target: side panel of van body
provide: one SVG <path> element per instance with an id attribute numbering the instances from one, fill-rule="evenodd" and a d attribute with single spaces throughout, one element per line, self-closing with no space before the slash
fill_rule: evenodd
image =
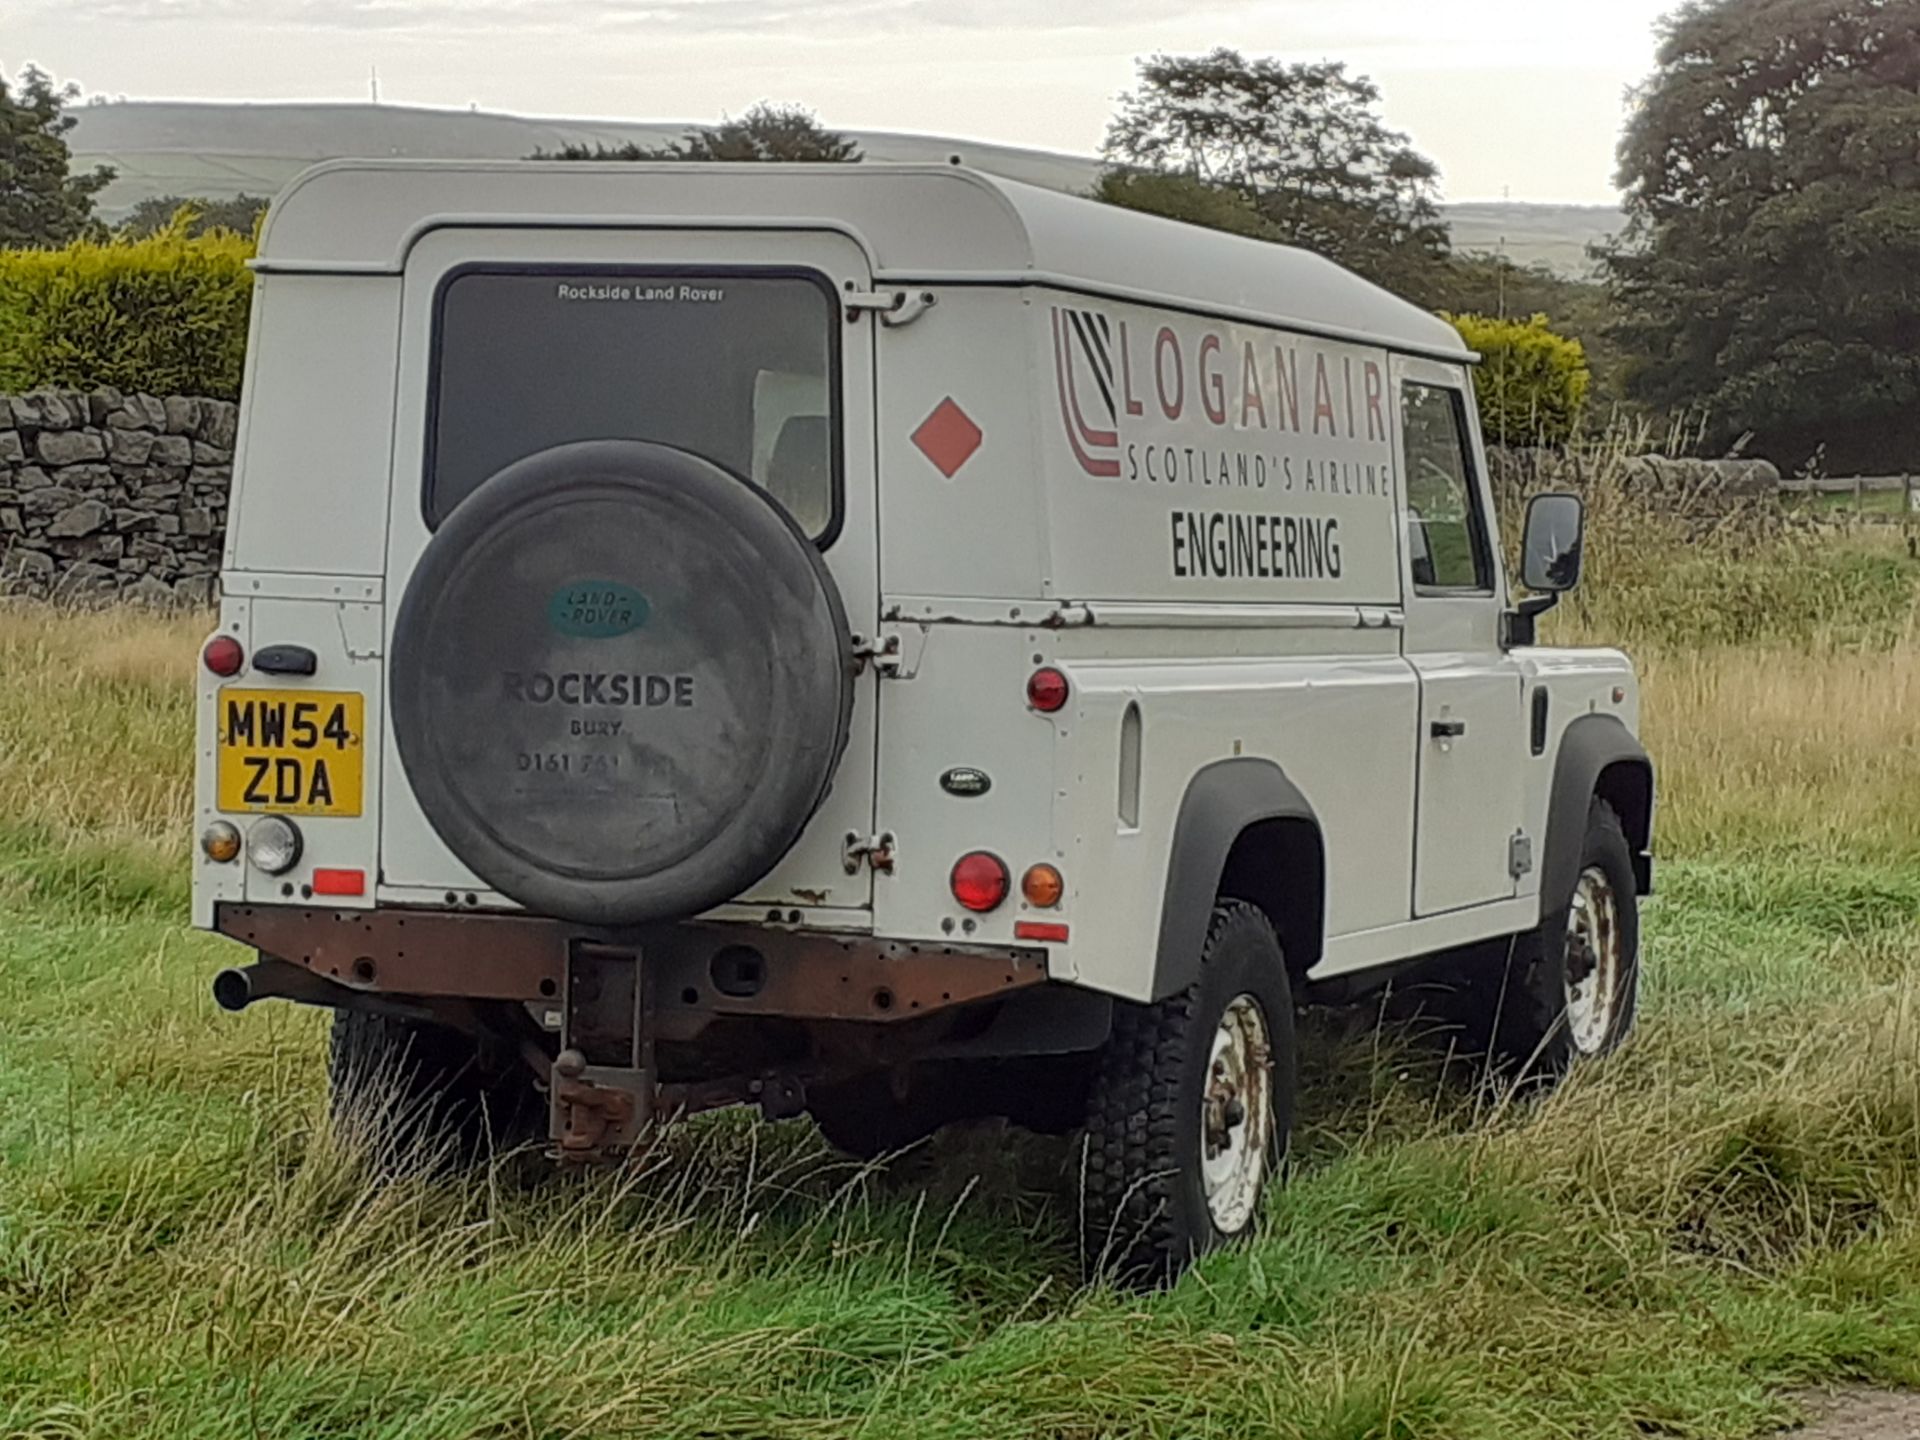
<path id="1" fill-rule="evenodd" d="M 911 815 L 894 871 L 875 892 L 878 929 L 914 938 L 1013 939 L 1022 919 L 1067 923 L 1071 939 L 1048 947 L 1053 974 L 1122 996 L 1148 994 L 1174 822 L 1190 777 L 1209 762 L 1238 755 L 1272 759 L 1310 799 L 1321 818 L 1328 852 L 1330 935 L 1380 929 L 1410 920 L 1417 681 L 1400 652 L 1401 563 L 1395 453 L 1385 351 L 1037 288 L 951 288 L 920 321 L 880 337 L 883 607 L 903 629 L 911 675 L 882 687 L 880 824 Z M 1068 891 L 1058 909 L 1037 915 L 1019 898 L 977 921 L 954 906 L 945 882 L 952 861 L 972 847 L 996 848 L 1016 874 L 1043 858 L 1061 867 Z M 957 405 L 982 433 L 977 449 L 948 476 L 913 444 L 914 429 L 945 405 Z M 1025 680 L 1041 664 L 1059 665 L 1073 681 L 1068 707 L 1044 716 L 1025 706 Z M 953 764 L 987 771 L 993 788 L 977 798 L 945 796 L 939 778 Z"/>
<path id="2" fill-rule="evenodd" d="M 1175 822 L 1191 776 L 1214 761 L 1246 756 L 1275 763 L 1318 816 L 1326 854 L 1326 937 L 1406 923 L 1410 914 L 1418 685 L 1400 652 L 1401 546 L 1397 455 L 1384 350 L 1137 305 L 1052 293 L 1034 339 L 1054 356 L 1046 389 L 1036 395 L 1053 540 L 1053 592 L 1087 604 L 1093 625 L 1061 631 L 1059 653 L 1077 694 L 1060 797 L 1077 871 L 1098 876 L 1101 894 L 1120 899 L 1074 917 L 1070 970 L 1080 981 L 1138 999 L 1148 996 Z"/>

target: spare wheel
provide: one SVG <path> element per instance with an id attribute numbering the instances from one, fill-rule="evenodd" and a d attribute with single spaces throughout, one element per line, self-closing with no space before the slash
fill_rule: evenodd
<path id="1" fill-rule="evenodd" d="M 847 739 L 854 686 L 850 638 L 842 601 L 818 551 L 773 499 L 696 454 L 645 442 L 612 440 L 560 445 L 503 468 L 458 505 L 426 547 L 400 605 L 391 654 L 390 712 L 397 751 L 420 808 L 452 853 L 498 892 L 541 914 L 584 923 L 616 924 L 688 917 L 739 895 L 765 876 L 792 846 L 826 794 Z"/>

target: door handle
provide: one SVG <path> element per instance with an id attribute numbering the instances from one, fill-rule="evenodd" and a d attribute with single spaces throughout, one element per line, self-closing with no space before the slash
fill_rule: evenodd
<path id="1" fill-rule="evenodd" d="M 1430 731 L 1432 738 L 1441 740 L 1458 738 L 1466 734 L 1466 721 L 1457 719 L 1444 719 L 1431 722 Z"/>

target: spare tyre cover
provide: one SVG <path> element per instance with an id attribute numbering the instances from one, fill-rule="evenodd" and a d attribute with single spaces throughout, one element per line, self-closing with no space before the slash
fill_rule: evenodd
<path id="1" fill-rule="evenodd" d="M 491 477 L 452 512 L 428 544 L 407 587 L 394 631 L 389 684 L 391 722 L 398 754 L 421 810 L 453 854 L 500 893 L 539 913 L 584 923 L 615 924 L 687 917 L 740 895 L 782 859 L 826 794 L 847 739 L 854 690 L 850 635 L 840 597 L 817 549 L 775 502 L 750 484 L 692 453 L 644 442 L 608 440 L 563 445 L 523 459 Z"/>

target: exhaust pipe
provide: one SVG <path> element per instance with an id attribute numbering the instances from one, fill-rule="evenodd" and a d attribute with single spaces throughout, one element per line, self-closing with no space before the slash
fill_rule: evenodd
<path id="1" fill-rule="evenodd" d="M 260 999 L 282 998 L 308 1004 L 337 1005 L 355 996 L 348 988 L 314 975 L 301 967 L 276 959 L 264 959 L 246 967 L 224 969 L 212 981 L 212 995 L 217 1005 L 229 1012 L 238 1013 Z"/>
<path id="2" fill-rule="evenodd" d="M 212 994 L 216 1004 L 223 1010 L 234 1013 L 244 1010 L 254 997 L 249 971 L 260 967 L 254 966 L 245 969 L 235 968 L 224 969 L 215 976 L 212 982 Z"/>

